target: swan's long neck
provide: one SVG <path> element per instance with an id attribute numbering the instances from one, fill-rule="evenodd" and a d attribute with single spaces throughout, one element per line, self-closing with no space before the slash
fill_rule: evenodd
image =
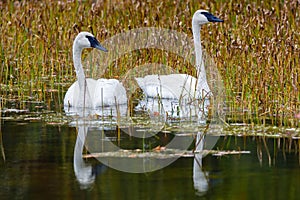
<path id="1" fill-rule="evenodd" d="M 79 96 L 75 98 L 78 98 L 77 105 L 75 106 L 80 107 L 91 107 L 92 105 L 92 103 L 90 99 L 90 95 L 88 89 L 86 80 L 83 68 L 81 62 L 81 56 L 83 48 L 77 46 L 77 45 L 76 41 L 73 45 L 73 60 L 77 78 L 78 83 L 79 87 Z"/>
<path id="2" fill-rule="evenodd" d="M 82 91 L 84 90 L 85 82 L 85 76 L 83 68 L 81 62 L 81 57 L 82 51 L 83 49 L 78 47 L 76 41 L 73 45 L 73 60 L 75 69 L 78 82 L 80 91 Z"/>
<path id="3" fill-rule="evenodd" d="M 201 82 L 205 81 L 206 83 L 206 75 L 203 58 L 202 57 L 202 50 L 200 32 L 201 26 L 196 22 L 193 19 L 192 23 L 192 27 L 194 42 L 195 52 L 196 62 L 196 66 L 198 78 L 198 81 Z"/>

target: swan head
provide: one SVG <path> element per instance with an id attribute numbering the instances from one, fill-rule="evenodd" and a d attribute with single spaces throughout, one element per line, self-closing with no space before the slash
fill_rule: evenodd
<path id="1" fill-rule="evenodd" d="M 218 18 L 209 12 L 205 10 L 198 10 L 194 13 L 193 18 L 193 22 L 194 22 L 200 25 L 205 24 L 209 22 L 223 22 L 223 20 Z"/>
<path id="2" fill-rule="evenodd" d="M 88 32 L 80 32 L 76 37 L 74 41 L 74 48 L 76 45 L 76 47 L 81 49 L 86 48 L 95 48 L 101 50 L 105 52 L 109 51 L 108 50 L 102 46 L 98 40 L 94 37 L 94 35 Z"/>

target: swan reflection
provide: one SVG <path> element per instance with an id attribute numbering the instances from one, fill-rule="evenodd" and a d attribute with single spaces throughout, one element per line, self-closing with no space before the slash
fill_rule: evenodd
<path id="1" fill-rule="evenodd" d="M 79 128 L 78 126 L 78 133 L 74 150 L 73 165 L 75 174 L 78 181 L 80 183 L 84 185 L 89 185 L 94 182 L 95 178 L 92 172 L 92 168 L 91 164 L 87 164 L 82 157 L 82 153 L 84 148 L 85 139 L 87 132 L 87 127 L 80 126 Z"/>
<path id="2" fill-rule="evenodd" d="M 137 106 L 136 105 L 136 110 L 143 110 L 148 112 L 152 115 L 162 115 L 164 116 L 166 121 L 170 119 L 178 119 L 181 121 L 187 121 L 185 120 L 191 121 L 191 119 L 196 120 L 198 124 L 199 123 L 205 124 L 206 122 L 209 107 L 210 103 L 209 98 L 206 98 L 202 100 L 196 100 L 192 102 L 190 101 L 181 101 L 173 99 L 146 98 L 142 100 L 141 100 Z"/>
<path id="3" fill-rule="evenodd" d="M 117 104 L 119 105 L 107 106 L 106 106 L 94 108 L 74 107 L 64 106 L 64 110 L 66 114 L 67 115 L 73 117 L 75 116 L 84 117 L 98 116 L 103 117 L 109 117 L 126 116 L 127 114 L 128 107 L 127 104 Z"/>
<path id="4" fill-rule="evenodd" d="M 98 162 L 98 164 L 96 165 L 86 161 L 83 157 L 83 152 L 85 148 L 89 145 L 91 138 L 87 143 L 87 137 L 92 134 L 101 135 L 104 130 L 116 130 L 117 122 L 114 118 L 117 116 L 126 116 L 127 112 L 127 105 L 125 104 L 115 106 L 111 106 L 97 109 L 79 108 L 73 107 L 68 109 L 67 115 L 72 116 L 73 120 L 70 122 L 69 126 L 76 127 L 78 132 L 74 149 L 73 160 L 73 165 L 74 171 L 76 178 L 80 185 L 82 189 L 90 188 L 93 184 L 95 180 L 96 175 L 102 174 L 106 170 L 107 166 Z M 96 115 L 100 116 L 97 118 L 90 117 Z"/>
<path id="5" fill-rule="evenodd" d="M 109 138 L 106 131 L 111 131 L 115 132 L 117 129 L 117 120 L 109 121 L 106 115 L 112 116 L 118 113 L 122 117 L 127 117 L 127 106 L 120 105 L 118 106 L 106 107 L 106 112 L 101 111 L 75 108 L 71 111 L 74 113 L 74 119 L 70 124 L 70 126 L 77 127 L 78 133 L 74 150 L 74 157 L 73 161 L 74 173 L 78 182 L 79 182 L 82 189 L 90 188 L 94 183 L 97 175 L 99 175 L 103 173 L 107 167 L 105 162 L 97 162 L 98 164 L 87 162 L 82 155 L 86 147 L 89 153 L 106 152 L 115 152 L 116 150 L 111 147 L 117 148 L 119 146 L 114 146 L 111 140 L 115 138 Z M 202 195 L 206 193 L 209 188 L 208 173 L 202 170 L 202 162 L 203 154 L 202 150 L 207 147 L 207 141 L 203 139 L 205 131 L 199 130 L 199 124 L 206 127 L 206 121 L 204 118 L 196 116 L 195 121 L 189 121 L 186 123 L 195 128 L 196 138 L 196 151 L 193 166 L 193 183 L 198 195 Z M 158 103 L 156 99 L 148 99 L 144 105 L 155 116 L 155 112 L 166 113 L 165 110 L 171 110 L 179 106 L 181 111 L 185 111 L 186 112 L 191 109 L 190 105 L 180 106 L 177 101 L 164 99 L 164 100 Z M 102 115 L 96 119 L 91 119 L 86 116 L 97 115 L 96 112 Z M 190 133 L 182 126 L 179 131 L 183 133 Z M 207 115 L 207 108 L 201 111 L 197 111 L 203 115 Z M 126 129 L 123 127 L 122 132 L 126 133 Z M 202 102 L 207 105 L 209 101 Z M 165 121 L 162 118 L 161 122 Z"/>
<path id="6" fill-rule="evenodd" d="M 196 146 L 195 151 L 196 152 L 194 157 L 193 168 L 193 177 L 194 189 L 196 190 L 196 194 L 200 196 L 202 196 L 208 191 L 209 187 L 208 172 L 204 172 L 202 168 L 202 159 L 204 155 L 203 156 L 204 142 L 204 137 L 203 133 L 199 132 L 196 137 L 196 141 L 195 146 Z"/>

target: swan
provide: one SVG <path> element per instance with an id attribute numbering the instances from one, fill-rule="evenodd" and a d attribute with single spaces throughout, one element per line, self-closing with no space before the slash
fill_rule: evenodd
<path id="1" fill-rule="evenodd" d="M 114 79 L 101 79 L 95 80 L 91 78 L 85 78 L 84 71 L 81 62 L 81 56 L 83 48 L 95 48 L 105 52 L 109 51 L 102 46 L 99 42 L 91 33 L 87 32 L 80 32 L 76 37 L 73 43 L 73 61 L 77 77 L 77 81 L 73 83 L 67 91 L 64 98 L 64 106 L 70 107 L 85 108 L 83 107 L 91 108 L 95 108 L 103 106 L 109 106 L 117 104 L 123 104 L 127 103 L 126 91 L 122 84 L 118 80 Z"/>
<path id="2" fill-rule="evenodd" d="M 156 75 L 148 75 L 144 77 L 135 78 L 139 86 L 147 98 L 153 98 L 158 97 L 165 99 L 186 99 L 191 100 L 195 99 L 200 99 L 210 93 L 210 89 L 207 83 L 205 70 L 204 63 L 202 59 L 202 49 L 201 44 L 200 33 L 201 25 L 205 24 L 209 22 L 223 22 L 223 21 L 205 10 L 197 10 L 194 14 L 192 20 L 192 29 L 194 40 L 195 51 L 196 61 L 196 66 L 198 78 L 185 74 Z"/>

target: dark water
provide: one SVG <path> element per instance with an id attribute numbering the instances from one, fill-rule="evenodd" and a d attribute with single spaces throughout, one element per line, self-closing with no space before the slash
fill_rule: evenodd
<path id="1" fill-rule="evenodd" d="M 96 160 L 86 161 L 92 166 L 90 184 L 81 184 L 74 171 L 73 162 L 74 149 L 76 142 L 77 132 L 75 127 L 48 125 L 44 123 L 2 122 L 2 134 L 3 144 L 6 160 L 0 162 L 0 199 L 119 199 L 224 199 L 297 199 L 300 182 L 300 173 L 298 153 L 293 149 L 286 148 L 283 144 L 289 144 L 289 140 L 271 139 L 264 140 L 257 137 L 220 137 L 214 149 L 246 150 L 251 152 L 250 154 L 217 156 L 210 155 L 198 160 L 202 166 L 202 170 L 198 169 L 194 171 L 194 157 L 181 158 L 164 168 L 153 172 L 143 173 L 126 173 L 105 166 Z M 200 181 L 195 178 L 195 173 L 199 175 Z M 291 144 L 299 143 L 293 140 Z M 268 153 L 271 159 L 269 164 Z"/>

